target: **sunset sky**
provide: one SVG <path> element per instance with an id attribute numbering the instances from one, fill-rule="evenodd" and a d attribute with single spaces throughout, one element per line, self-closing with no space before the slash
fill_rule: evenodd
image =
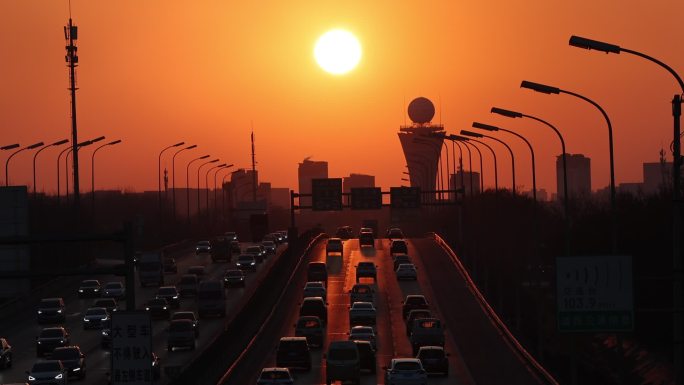
<path id="1" fill-rule="evenodd" d="M 642 162 L 658 160 L 658 152 L 672 141 L 671 98 L 680 90 L 671 75 L 654 64 L 629 54 L 611 55 L 570 47 L 567 40 L 573 34 L 613 43 L 657 57 L 684 75 L 684 2 L 676 0 L 486 1 L 334 1 L 121 0 L 113 2 L 72 0 L 72 17 L 79 30 L 78 51 L 79 55 L 77 104 L 80 141 L 103 135 L 109 140 L 122 139 L 122 143 L 97 153 L 97 189 L 155 190 L 157 186 L 157 158 L 161 148 L 179 141 L 199 146 L 176 157 L 177 186 L 184 185 L 186 161 L 206 153 L 242 168 L 250 165 L 250 127 L 253 122 L 260 179 L 279 187 L 296 187 L 297 163 L 306 157 L 328 161 L 331 178 L 358 173 L 376 174 L 376 184 L 386 188 L 400 185 L 405 162 L 396 132 L 407 119 L 406 106 L 415 96 L 429 97 L 437 107 L 434 123 L 442 122 L 449 133 L 456 133 L 477 121 L 515 130 L 528 138 L 537 152 L 538 187 L 555 193 L 555 157 L 561 150 L 553 131 L 530 120 L 510 119 L 489 114 L 492 105 L 535 115 L 556 124 L 565 137 L 568 153 L 581 153 L 591 158 L 593 190 L 607 186 L 609 176 L 607 130 L 601 115 L 590 105 L 568 95 L 545 95 L 518 88 L 522 79 L 553 85 L 588 96 L 603 106 L 613 121 L 617 183 L 642 181 Z M 70 138 L 70 108 L 63 28 L 69 17 L 67 0 L 1 0 L 0 146 L 17 142 L 24 145 Z M 364 52 L 358 67 L 345 75 L 335 76 L 324 72 L 315 62 L 312 49 L 319 36 L 334 27 L 348 30 L 358 37 Z M 38 190 L 55 192 L 57 149 L 48 149 L 38 157 Z M 504 133 L 495 135 L 511 144 L 516 155 L 517 183 L 531 189 L 529 152 L 522 142 Z M 31 185 L 32 153 L 24 152 L 11 159 L 10 183 Z M 81 151 L 82 191 L 89 191 L 92 147 Z M 493 144 L 500 154 L 500 185 L 510 186 L 510 160 L 501 145 Z M 493 185 L 491 158 L 485 157 L 485 185 Z M 170 168 L 170 151 L 161 164 Z M 0 152 L 3 163 L 11 151 Z"/>

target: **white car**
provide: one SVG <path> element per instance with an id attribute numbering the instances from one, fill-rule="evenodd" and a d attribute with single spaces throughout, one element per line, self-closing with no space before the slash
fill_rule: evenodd
<path id="1" fill-rule="evenodd" d="M 376 325 L 376 310 L 372 302 L 354 302 L 349 309 L 349 319 L 350 325 Z"/>
<path id="2" fill-rule="evenodd" d="M 395 358 L 391 360 L 390 367 L 382 367 L 386 370 L 385 381 L 386 385 L 427 385 L 427 374 L 422 365 L 421 361 L 416 358 Z"/>
<path id="3" fill-rule="evenodd" d="M 373 349 L 377 351 L 376 336 L 373 327 L 367 326 L 353 326 L 350 331 L 348 340 L 352 341 L 357 340 L 370 342 L 373 348 Z"/>
<path id="4" fill-rule="evenodd" d="M 108 282 L 104 287 L 102 294 L 103 297 L 114 298 L 121 299 L 125 297 L 125 289 L 122 283 L 117 281 L 118 282 Z"/>
<path id="5" fill-rule="evenodd" d="M 327 291 L 325 287 L 323 282 L 317 282 L 307 282 L 304 287 L 303 292 L 303 298 L 312 297 L 320 297 L 327 301 Z"/>
<path id="6" fill-rule="evenodd" d="M 28 382 L 31 384 L 52 384 L 63 385 L 67 383 L 67 372 L 60 360 L 49 360 L 47 361 L 39 361 L 33 364 L 31 370 L 26 372 L 28 377 Z"/>
<path id="7" fill-rule="evenodd" d="M 416 267 L 410 263 L 405 264 L 400 264 L 397 269 L 395 273 L 396 273 L 397 280 L 417 280 L 417 274 Z"/>

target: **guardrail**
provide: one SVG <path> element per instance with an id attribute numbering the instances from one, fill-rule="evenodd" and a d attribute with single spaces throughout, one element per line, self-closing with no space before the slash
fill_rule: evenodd
<path id="1" fill-rule="evenodd" d="M 489 304 L 484 296 L 471 278 L 467 270 L 458 257 L 448 244 L 437 233 L 432 233 L 436 242 L 442 247 L 452 260 L 457 268 L 465 279 L 467 285 L 476 298 L 483 309 L 490 319 L 492 323 L 499 331 L 501 335 L 517 354 L 527 369 L 529 371 L 539 379 L 550 385 L 560 385 L 555 379 L 519 342 L 511 332 L 495 311 Z"/>

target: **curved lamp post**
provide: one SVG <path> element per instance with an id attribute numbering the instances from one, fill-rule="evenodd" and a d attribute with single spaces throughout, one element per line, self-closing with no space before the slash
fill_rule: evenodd
<path id="1" fill-rule="evenodd" d="M 511 148 L 504 142 L 499 139 L 492 136 L 482 134 L 470 131 L 465 130 L 461 130 L 460 133 L 462 135 L 478 138 L 488 138 L 498 142 L 505 146 L 508 150 L 511 156 L 512 164 L 512 192 L 514 196 L 516 194 L 515 171 L 515 163 L 514 154 Z"/>
<path id="2" fill-rule="evenodd" d="M 199 218 L 201 211 L 201 207 L 200 203 L 201 199 L 200 194 L 200 171 L 202 167 L 209 164 L 218 162 L 220 160 L 217 158 L 206 162 L 199 165 L 197 171 L 197 212 L 198 218 Z"/>
<path id="3" fill-rule="evenodd" d="M 206 207 L 208 214 L 209 212 L 209 174 L 212 170 L 223 167 L 227 165 L 226 163 L 223 163 L 209 168 L 206 173 L 205 176 L 206 196 Z"/>
<path id="4" fill-rule="evenodd" d="M 13 157 L 19 153 L 26 150 L 30 150 L 44 146 L 44 142 L 40 142 L 21 148 L 18 150 L 14 152 L 7 158 L 5 166 L 5 170 L 6 186 L 9 186 L 9 179 L 8 168 L 9 162 L 12 158 Z M 15 148 L 17 147 L 12 147 Z"/>
<path id="5" fill-rule="evenodd" d="M 58 146 L 69 142 L 69 140 L 68 139 L 64 139 L 45 146 L 41 148 L 34 154 L 33 161 L 33 190 L 34 198 L 37 194 L 36 175 L 36 159 L 39 153 L 49 148 L 54 146 Z"/>
<path id="6" fill-rule="evenodd" d="M 190 224 L 190 199 L 189 194 L 190 196 L 189 175 L 189 171 L 191 164 L 198 160 L 206 159 L 207 158 L 211 156 L 209 155 L 203 155 L 205 156 L 198 157 L 191 160 L 189 162 L 187 165 L 186 172 L 186 185 L 187 211 L 187 215 L 188 227 Z M 199 195 L 199 190 L 198 193 Z"/>
<path id="7" fill-rule="evenodd" d="M 91 187 L 92 201 L 93 213 L 95 206 L 95 156 L 98 150 L 102 149 L 104 147 L 110 146 L 118 144 L 122 142 L 122 140 L 115 140 L 110 142 L 109 142 L 98 147 L 93 151 L 91 158 L 92 167 L 91 168 Z"/>
<path id="8" fill-rule="evenodd" d="M 159 215 L 160 225 L 162 222 L 162 212 L 163 208 L 162 205 L 161 182 L 161 158 L 163 153 L 168 150 L 172 148 L 178 147 L 184 145 L 185 143 L 184 141 L 171 145 L 167 146 L 160 151 L 158 158 L 158 197 Z"/>
<path id="9" fill-rule="evenodd" d="M 191 145 L 187 147 L 185 147 L 175 152 L 173 156 L 172 157 L 172 201 L 174 221 L 176 220 L 177 213 L 175 194 L 175 157 L 181 152 L 187 150 L 193 149 L 197 147 L 197 145 Z"/>
<path id="10" fill-rule="evenodd" d="M 234 166 L 233 164 L 229 164 L 222 167 L 221 167 L 215 172 L 214 177 L 214 191 L 215 195 L 214 200 L 215 205 L 214 206 L 214 211 L 218 210 L 217 209 L 217 176 L 221 171 L 229 169 Z"/>
<path id="11" fill-rule="evenodd" d="M 492 154 L 493 158 L 494 166 L 494 175 L 495 193 L 498 193 L 498 163 L 495 151 L 494 152 L 493 148 L 486 143 L 475 139 L 473 138 L 465 138 L 470 145 L 474 147 L 478 147 L 473 143 L 477 143 L 482 145 L 489 149 Z"/>

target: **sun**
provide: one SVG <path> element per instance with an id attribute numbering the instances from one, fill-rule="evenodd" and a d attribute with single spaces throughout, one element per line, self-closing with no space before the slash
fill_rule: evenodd
<path id="1" fill-rule="evenodd" d="M 314 57 L 321 68 L 327 72 L 336 75 L 342 75 L 354 69 L 358 64 L 361 58 L 362 53 L 361 46 L 357 38 L 351 33 L 347 31 L 339 29 L 335 29 L 327 32 L 320 37 L 315 44 L 314 53 Z"/>

